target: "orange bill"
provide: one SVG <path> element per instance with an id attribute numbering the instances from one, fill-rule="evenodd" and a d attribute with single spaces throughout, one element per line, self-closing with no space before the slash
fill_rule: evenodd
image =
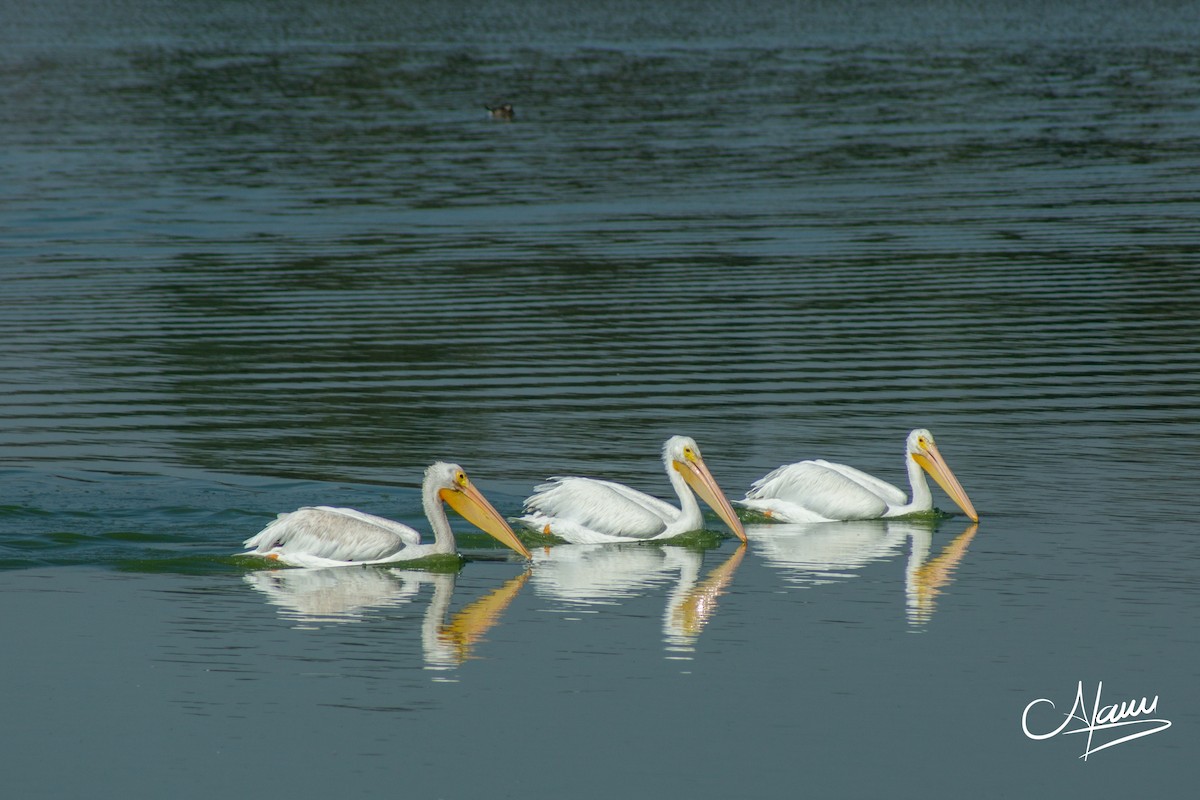
<path id="1" fill-rule="evenodd" d="M 464 477 L 456 489 L 440 489 L 440 498 L 465 519 L 527 559 L 531 558 L 531 553 L 517 537 L 508 523 L 475 487 Z"/>
<path id="2" fill-rule="evenodd" d="M 747 539 L 742 524 L 731 505 L 704 463 L 698 454 L 693 459 L 686 461 L 674 461 L 673 464 L 696 494 L 715 511 L 718 515 L 744 543 Z"/>
<path id="3" fill-rule="evenodd" d="M 911 456 L 926 472 L 930 474 L 943 489 L 972 521 L 978 522 L 979 517 L 963 488 L 948 466 L 934 443 L 930 441 L 924 453 L 916 453 Z"/>

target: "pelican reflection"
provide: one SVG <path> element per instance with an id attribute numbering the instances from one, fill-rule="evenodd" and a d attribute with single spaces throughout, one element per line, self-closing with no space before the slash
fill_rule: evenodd
<path id="1" fill-rule="evenodd" d="M 978 528 L 976 523 L 969 524 L 966 530 L 946 546 L 936 558 L 930 559 L 933 535 L 940 521 L 931 519 L 891 520 L 860 520 L 862 521 L 746 525 L 747 536 L 769 565 L 782 571 L 790 583 L 802 586 L 814 586 L 852 578 L 865 566 L 899 556 L 906 541 L 911 542 L 905 573 L 906 608 L 909 623 L 914 626 L 925 625 L 934 614 L 937 595 L 948 585 Z"/>
<path id="2" fill-rule="evenodd" d="M 747 550 L 743 543 L 716 567 L 702 576 L 705 553 L 697 549 L 669 545 L 653 546 L 642 544 L 561 544 L 534 552 L 532 578 L 536 593 L 576 608 L 619 605 L 624 601 L 663 586 L 671 586 L 662 621 L 664 644 L 672 657 L 689 658 L 701 633 L 717 609 L 718 599 L 727 589 Z"/>
<path id="3" fill-rule="evenodd" d="M 427 583 L 433 588 L 422 622 L 421 639 L 426 667 L 434 669 L 451 669 L 471 657 L 472 649 L 499 620 L 502 613 L 516 596 L 529 577 L 528 569 L 457 611 L 447 620 L 458 574 L 371 567 L 354 568 L 332 567 L 313 569 L 276 569 L 256 571 L 243 576 L 249 585 L 266 596 L 268 602 L 278 607 L 281 616 L 295 622 L 297 628 L 315 628 L 324 624 L 361 622 L 374 618 L 372 612 L 413 602 Z"/>
<path id="4" fill-rule="evenodd" d="M 734 553 L 698 583 L 681 581 L 672 593 L 667 612 L 669 616 L 664 621 L 664 631 L 668 648 L 686 652 L 690 652 L 703 629 L 716 610 L 718 597 L 726 591 L 738 567 L 744 558 L 747 548 L 746 543 L 740 543 Z"/>
<path id="5" fill-rule="evenodd" d="M 972 523 L 960 534 L 943 548 L 936 558 L 928 559 L 932 544 L 932 530 L 919 529 L 912 531 L 912 544 L 906 574 L 907 617 L 912 626 L 921 626 L 929 622 L 936 608 L 936 597 L 953 581 L 953 573 L 957 569 L 978 529 L 978 524 Z"/>
<path id="6" fill-rule="evenodd" d="M 826 584 L 853 577 L 858 570 L 870 563 L 889 559 L 898 554 L 911 526 L 918 523 L 877 519 L 850 521 L 805 523 L 767 523 L 746 525 L 746 532 L 756 550 L 770 566 L 779 569 L 790 583 L 803 586 Z"/>

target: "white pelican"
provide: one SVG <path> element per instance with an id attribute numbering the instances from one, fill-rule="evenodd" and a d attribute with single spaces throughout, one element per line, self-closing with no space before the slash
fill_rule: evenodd
<path id="1" fill-rule="evenodd" d="M 696 498 L 697 494 L 711 507 L 742 541 L 746 540 L 742 524 L 705 464 L 695 441 L 689 437 L 673 436 L 665 443 L 662 456 L 666 472 L 679 498 L 681 508 L 618 483 L 582 477 L 552 477 L 548 483 L 536 487 L 536 493 L 525 500 L 525 514 L 519 520 L 536 530 L 578 544 L 593 544 L 668 539 L 687 532 L 704 529 L 703 515 Z"/>
<path id="2" fill-rule="evenodd" d="M 849 466 L 818 460 L 804 461 L 779 467 L 753 484 L 740 504 L 783 522 L 811 522 L 870 519 L 900 516 L 933 510 L 932 496 L 924 475 L 926 470 L 972 521 L 978 522 L 978 515 L 963 489 L 942 457 L 930 432 L 925 429 L 916 429 L 909 434 L 906 444 L 906 464 L 912 495 L 911 503 L 904 492 L 895 486 Z"/>
<path id="3" fill-rule="evenodd" d="M 504 519 L 473 485 L 461 467 L 439 461 L 426 469 L 422 490 L 424 511 L 433 529 L 433 544 L 421 544 L 419 532 L 407 525 L 351 509 L 322 506 L 302 508 L 294 512 L 281 514 L 261 531 L 244 542 L 247 555 L 259 555 L 295 566 L 318 567 L 387 563 L 413 560 L 435 555 L 456 553 L 456 544 L 443 504 L 447 504 L 471 523 L 528 559 L 531 555 Z"/>

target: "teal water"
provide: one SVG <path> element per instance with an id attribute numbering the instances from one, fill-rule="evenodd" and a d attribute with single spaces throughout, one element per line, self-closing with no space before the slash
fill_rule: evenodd
<path id="1" fill-rule="evenodd" d="M 786 796 L 1181 796 L 1194 781 L 1200 554 L 1191 503 L 1200 448 L 1200 278 L 1195 219 L 1200 218 L 1200 31 L 1187 3 L 764 3 L 178 3 L 0 3 L 0 565 L 4 784 L 14 797 L 411 794 L 432 797 Z M 505 515 L 549 474 L 594 474 L 667 495 L 658 449 L 669 434 L 693 435 L 730 498 L 780 463 L 824 456 L 900 483 L 904 434 L 928 426 L 981 514 L 977 529 L 958 514 L 921 520 L 794 526 L 750 524 L 744 550 L 719 525 L 679 547 L 536 547 L 530 566 L 460 524 L 461 570 L 274 571 L 232 554 L 277 513 L 313 503 L 347 505 L 423 527 L 418 484 L 428 462 L 455 459 Z M 1058 724 L 1081 682 L 1111 702 L 1155 696 L 1169 730 L 1081 757 L 1083 735 L 1027 739 L 1020 714 L 1033 699 L 1055 700 L 1037 724 Z M 513 102 L 514 121 L 491 120 L 483 106 Z"/>

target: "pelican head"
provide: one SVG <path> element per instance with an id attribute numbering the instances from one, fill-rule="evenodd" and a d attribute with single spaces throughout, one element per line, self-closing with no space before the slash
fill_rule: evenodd
<path id="1" fill-rule="evenodd" d="M 672 436 L 665 444 L 663 450 L 663 460 L 668 469 L 673 469 L 679 473 L 696 495 L 706 502 L 733 531 L 741 541 L 746 542 L 746 536 L 741 522 L 724 494 L 715 481 L 702 458 L 699 448 L 694 439 L 684 436 Z"/>
<path id="2" fill-rule="evenodd" d="M 520 554 L 527 559 L 531 558 L 531 553 L 517 537 L 507 522 L 470 481 L 462 467 L 453 463 L 437 462 L 428 467 L 425 474 L 425 484 L 436 491 L 438 497 L 469 522 Z"/>
<path id="3" fill-rule="evenodd" d="M 950 469 L 941 455 L 930 431 L 926 429 L 914 429 L 908 436 L 906 445 L 907 455 L 934 479 L 972 521 L 978 522 L 978 515 L 961 485 Z"/>

